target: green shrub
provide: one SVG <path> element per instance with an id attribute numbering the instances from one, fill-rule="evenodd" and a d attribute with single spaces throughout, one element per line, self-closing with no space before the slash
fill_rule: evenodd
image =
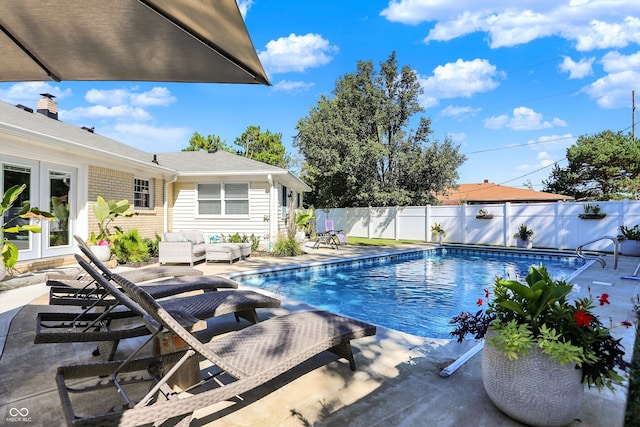
<path id="1" fill-rule="evenodd" d="M 159 243 L 161 239 L 161 235 L 160 237 L 156 232 L 155 237 L 155 239 L 147 238 L 143 238 L 144 243 L 148 246 L 149 257 L 158 257 L 159 255 Z"/>
<path id="2" fill-rule="evenodd" d="M 113 249 L 119 263 L 138 263 L 146 261 L 149 257 L 149 249 L 147 245 L 140 235 L 136 228 L 127 232 L 120 234 L 115 242 L 114 241 Z"/>
<path id="3" fill-rule="evenodd" d="M 299 242 L 293 236 L 292 238 L 286 237 L 282 237 L 275 243 L 273 253 L 276 256 L 294 256 L 301 255 L 304 253 Z"/>
<path id="4" fill-rule="evenodd" d="M 252 251 L 256 251 L 259 246 L 261 238 L 252 233 L 250 237 L 245 234 L 241 235 L 237 232 L 227 236 L 221 235 L 222 241 L 226 243 L 251 243 Z"/>

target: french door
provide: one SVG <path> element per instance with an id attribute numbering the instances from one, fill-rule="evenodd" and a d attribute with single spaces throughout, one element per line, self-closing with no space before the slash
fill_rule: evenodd
<path id="1" fill-rule="evenodd" d="M 2 168 L 1 185 L 3 192 L 12 186 L 25 184 L 26 188 L 14 204 L 14 207 L 5 213 L 3 223 L 8 222 L 7 226 L 20 223 L 28 223 L 27 219 L 15 218 L 25 202 L 29 201 L 32 207 L 51 212 L 55 218 L 51 221 L 30 220 L 42 226 L 42 232 L 38 234 L 28 232 L 12 233 L 6 233 L 5 236 L 19 248 L 19 260 L 27 260 L 69 254 L 73 252 L 72 237 L 75 231 L 77 204 L 77 170 L 71 167 L 23 159 L 3 157 L 0 161 Z"/>

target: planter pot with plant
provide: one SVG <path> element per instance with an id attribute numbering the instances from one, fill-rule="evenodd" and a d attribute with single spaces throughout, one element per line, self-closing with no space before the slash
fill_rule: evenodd
<path id="1" fill-rule="evenodd" d="M 530 229 L 524 224 L 519 226 L 518 231 L 514 234 L 514 238 L 517 239 L 517 248 L 532 248 L 533 244 L 533 240 L 534 230 Z"/>
<path id="2" fill-rule="evenodd" d="M 486 219 L 488 220 L 493 219 L 494 215 L 489 213 L 489 212 L 487 209 L 481 208 L 476 215 L 476 218 L 479 219 Z"/>
<path id="3" fill-rule="evenodd" d="M 451 320 L 456 329 L 450 334 L 461 341 L 469 334 L 486 339 L 483 351 L 482 374 L 484 388 L 493 403 L 507 415 L 524 423 L 536 426 L 559 426 L 567 424 L 575 418 L 581 407 L 584 385 L 611 389 L 625 380 L 618 370 L 626 371 L 629 366 L 623 359 L 624 351 L 619 339 L 615 339 L 593 312 L 595 300 L 601 305 L 609 304 L 607 293 L 595 298 L 591 296 L 570 301 L 566 299 L 573 287 L 562 280 L 553 280 L 543 266 L 531 267 L 525 283 L 497 278 L 494 287 L 494 299 L 488 302 L 490 292 L 485 289 L 485 298 L 478 301 L 479 305 L 488 304 L 488 309 L 472 314 L 465 311 Z M 625 321 L 619 325 L 629 327 L 630 323 Z"/>
<path id="4" fill-rule="evenodd" d="M 638 224 L 633 227 L 627 227 L 623 225 L 619 227 L 620 233 L 618 236 L 618 239 L 620 243 L 620 252 L 622 255 L 633 256 L 640 256 L 640 228 Z"/>
<path id="5" fill-rule="evenodd" d="M 125 199 L 118 201 L 113 200 L 107 201 L 102 197 L 98 196 L 96 202 L 93 206 L 93 211 L 98 223 L 98 229 L 99 231 L 97 235 L 93 232 L 87 242 L 91 250 L 101 261 L 105 262 L 110 259 L 112 252 L 112 245 L 118 238 L 123 233 L 121 228 L 114 226 L 115 233 L 111 231 L 111 224 L 117 217 L 130 217 L 136 215 L 137 213 L 129 211 L 130 206 L 129 201 Z"/>
<path id="6" fill-rule="evenodd" d="M 584 212 L 578 215 L 580 219 L 593 220 L 603 219 L 606 215 L 606 213 L 602 213 L 599 205 L 584 204 L 583 207 Z"/>
<path id="7" fill-rule="evenodd" d="M 431 228 L 432 236 L 430 241 L 435 242 L 441 245 L 443 240 L 446 236 L 446 232 L 439 223 L 435 223 Z"/>
<path id="8" fill-rule="evenodd" d="M 3 222 L 0 231 L 0 238 L 2 241 L 2 247 L 0 261 L 0 280 L 5 278 L 7 269 L 11 270 L 18 261 L 19 251 L 16 245 L 12 243 L 5 233 L 11 234 L 25 231 L 33 233 L 41 233 L 41 226 L 29 224 L 30 218 L 50 220 L 54 219 L 53 215 L 47 212 L 31 207 L 29 202 L 25 202 L 19 210 L 16 215 L 7 219 L 4 215 L 11 210 L 22 192 L 26 189 L 26 185 L 14 185 L 4 193 L 0 206 L 0 216 Z"/>
<path id="9" fill-rule="evenodd" d="M 313 207 L 306 208 L 308 209 L 303 209 L 296 213 L 295 217 L 296 229 L 296 241 L 302 242 L 311 237 L 314 231 L 312 226 L 315 222 L 315 212 Z"/>

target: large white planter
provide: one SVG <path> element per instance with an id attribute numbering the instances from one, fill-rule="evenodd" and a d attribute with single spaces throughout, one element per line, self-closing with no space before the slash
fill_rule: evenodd
<path id="1" fill-rule="evenodd" d="M 1 257 L 0 258 L 0 281 L 4 280 L 7 274 L 6 273 L 6 267 Z"/>
<path id="2" fill-rule="evenodd" d="M 536 347 L 531 349 L 528 355 L 515 360 L 511 360 L 487 342 L 483 348 L 482 375 L 484 387 L 491 400 L 502 412 L 519 421 L 532 426 L 563 426 L 573 421 L 580 411 L 584 394 L 584 386 L 582 382 L 582 370 L 577 368 L 571 363 L 562 365 Z"/>
<path id="3" fill-rule="evenodd" d="M 431 242 L 435 243 L 442 244 L 444 237 L 444 233 L 440 232 L 432 232 L 431 241 Z"/>
<path id="4" fill-rule="evenodd" d="M 102 262 L 106 262 L 110 260 L 111 256 L 111 251 L 110 246 L 106 245 L 92 245 L 94 246 L 90 246 L 90 249 L 93 253 L 98 259 L 98 260 Z"/>
<path id="5" fill-rule="evenodd" d="M 517 241 L 517 247 L 520 248 L 524 248 L 531 249 L 533 244 L 532 240 L 518 238 Z"/>
<path id="6" fill-rule="evenodd" d="M 640 240 L 623 240 L 620 244 L 619 250 L 622 255 L 631 256 L 640 256 Z"/>

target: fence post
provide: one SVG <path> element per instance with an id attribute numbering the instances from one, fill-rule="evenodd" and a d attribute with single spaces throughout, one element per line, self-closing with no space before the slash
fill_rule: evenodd
<path id="1" fill-rule="evenodd" d="M 425 208 L 425 228 L 424 226 L 425 231 L 424 240 L 425 242 L 429 242 L 430 234 L 430 226 L 431 218 L 430 220 L 431 214 L 431 205 L 426 205 Z"/>
<path id="2" fill-rule="evenodd" d="M 462 203 L 460 207 L 461 207 L 460 211 L 462 215 L 461 222 L 462 235 L 461 242 L 464 244 L 468 243 L 467 234 L 467 210 L 468 206 L 466 203 Z"/>
<path id="3" fill-rule="evenodd" d="M 503 235 L 503 245 L 507 247 L 512 245 L 509 244 L 510 240 L 510 225 L 511 221 L 510 214 L 511 214 L 510 209 L 510 202 L 506 202 L 503 207 L 503 228 L 504 226 Z"/>
<path id="4" fill-rule="evenodd" d="M 562 231 L 564 228 L 565 221 L 564 220 L 564 205 L 562 201 L 557 201 L 555 206 L 554 213 L 554 240 L 553 244 L 556 249 L 564 249 L 562 242 L 563 242 Z"/>
<path id="5" fill-rule="evenodd" d="M 400 222 L 400 217 L 399 212 L 400 208 L 401 207 L 397 206 L 393 208 L 395 209 L 394 221 L 395 226 L 394 229 L 394 238 L 395 240 L 399 240 Z"/>

